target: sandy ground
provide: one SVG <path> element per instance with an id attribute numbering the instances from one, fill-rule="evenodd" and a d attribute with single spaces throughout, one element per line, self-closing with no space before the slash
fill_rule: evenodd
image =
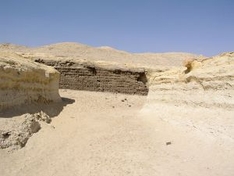
<path id="1" fill-rule="evenodd" d="M 15 151 L 0 150 L 0 176 L 27 176 L 31 175 L 44 176 L 72 176 L 76 175 L 85 176 L 123 176 L 127 175 L 136 176 L 234 176 L 234 146 L 233 121 L 231 117 L 234 111 L 226 111 L 202 108 L 180 107 L 174 105 L 162 104 L 150 104 L 145 96 L 135 96 L 118 94 L 65 90 L 60 90 L 60 95 L 70 102 L 62 108 L 60 113 L 55 117 L 50 125 L 44 123 L 41 130 L 33 135 L 29 140 L 25 147 L 19 150 Z"/>

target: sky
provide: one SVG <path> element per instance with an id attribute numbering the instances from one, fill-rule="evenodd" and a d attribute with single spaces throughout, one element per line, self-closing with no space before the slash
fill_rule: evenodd
<path id="1" fill-rule="evenodd" d="M 0 0 L 0 43 L 10 43 L 34 47 L 61 42 L 76 42 L 92 46 L 109 46 L 117 49 L 135 53 L 146 52 L 186 52 L 211 56 L 230 51 L 234 51 L 234 0 Z"/>

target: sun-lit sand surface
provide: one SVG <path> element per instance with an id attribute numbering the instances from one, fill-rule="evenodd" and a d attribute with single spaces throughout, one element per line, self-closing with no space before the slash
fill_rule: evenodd
<path id="1" fill-rule="evenodd" d="M 94 48 L 84 45 L 72 43 L 62 43 L 38 48 L 29 48 L 12 45 L 0 45 L 0 56 L 6 58 L 13 57 L 28 63 L 36 59 L 45 60 L 76 62 L 81 65 L 86 62 L 90 62 L 97 66 L 112 66 L 117 67 L 122 66 L 126 69 L 134 67 L 143 67 L 146 74 L 147 80 L 146 84 L 149 91 L 147 96 L 131 95 L 102 92 L 94 92 L 65 89 L 59 90 L 63 102 L 49 103 L 43 100 L 40 104 L 30 103 L 19 106 L 12 106 L 16 103 L 22 103 L 25 99 L 13 99 L 16 94 L 12 80 L 23 74 L 14 71 L 15 65 L 7 60 L 8 68 L 12 68 L 14 75 L 9 72 L 4 72 L 2 88 L 0 93 L 6 97 L 1 103 L 7 100 L 10 108 L 5 112 L 0 112 L 0 131 L 7 129 L 7 133 L 1 134 L 5 140 L 11 132 L 21 126 L 25 118 L 25 113 L 33 113 L 42 111 L 52 118 L 51 124 L 40 121 L 41 129 L 32 135 L 23 148 L 14 149 L 10 148 L 0 149 L 0 176 L 72 176 L 76 175 L 83 176 L 123 176 L 127 175 L 134 176 L 234 176 L 234 101 L 233 97 L 234 77 L 234 52 L 225 53 L 216 57 L 205 59 L 201 56 L 185 53 L 155 53 L 133 54 L 107 47 Z M 39 81 L 41 89 L 34 89 L 35 82 L 27 82 L 26 77 L 21 87 L 26 99 L 34 96 L 37 101 L 38 95 L 49 95 L 54 92 L 54 99 L 58 100 L 58 79 L 54 79 L 54 85 L 47 87 Z M 187 59 L 197 59 L 193 62 L 189 62 L 183 66 L 182 62 Z M 40 75 L 48 78 L 48 74 L 40 71 Z M 12 121 L 16 125 L 12 128 L 7 128 Z M 12 92 L 4 87 L 5 83 Z M 27 94 L 30 89 L 32 94 Z M 113 83 L 113 87 L 117 84 Z"/>
<path id="2" fill-rule="evenodd" d="M 66 175 L 93 175 L 97 176 L 110 175 L 169 175 L 173 176 L 186 175 L 194 176 L 199 175 L 222 175 L 231 176 L 234 172 L 233 162 L 234 158 L 233 143 L 233 138 L 228 137 L 228 135 L 233 135 L 233 130 L 223 131 L 212 131 L 218 124 L 212 124 L 212 121 L 219 119 L 228 120 L 232 114 L 227 111 L 215 110 L 211 110 L 204 108 L 193 109 L 188 107 L 182 107 L 170 106 L 162 104 L 158 105 L 147 103 L 147 97 L 143 96 L 135 96 L 119 94 L 64 90 L 60 90 L 60 95 L 73 103 L 67 104 L 58 116 L 53 118 L 53 122 L 49 125 L 45 123 L 40 131 L 32 136 L 25 147 L 17 151 L 0 150 L 0 163 L 1 175 L 7 176 L 44 175 L 50 176 L 55 175 L 61 176 Z M 177 117 L 183 113 L 189 115 L 189 119 L 184 116 Z M 187 108 L 187 112 L 182 109 Z M 204 119 L 200 117 L 204 114 Z"/>

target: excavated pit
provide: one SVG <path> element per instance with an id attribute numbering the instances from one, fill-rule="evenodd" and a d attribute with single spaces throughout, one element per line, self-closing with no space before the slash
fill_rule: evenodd
<path id="1" fill-rule="evenodd" d="M 59 87 L 62 89 L 85 90 L 88 91 L 109 92 L 118 93 L 142 95 L 147 95 L 149 90 L 147 84 L 147 79 L 146 75 L 145 70 L 141 69 L 129 69 L 113 66 L 107 66 L 103 67 L 88 63 L 81 63 L 67 62 L 52 61 L 37 59 L 36 62 L 42 63 L 53 67 L 60 72 L 61 76 L 60 77 L 60 82 Z"/>

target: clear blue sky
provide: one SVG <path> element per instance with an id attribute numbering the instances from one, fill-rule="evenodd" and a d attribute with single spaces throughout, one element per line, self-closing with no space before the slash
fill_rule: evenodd
<path id="1" fill-rule="evenodd" d="M 175 51 L 182 52 L 188 52 L 210 56 L 229 51 L 234 51 L 234 0 L 0 0 L 0 43 L 11 43 L 29 46 L 38 46 L 60 42 L 76 42 L 94 46 L 100 46 L 105 45 L 131 52 L 171 52 Z"/>

